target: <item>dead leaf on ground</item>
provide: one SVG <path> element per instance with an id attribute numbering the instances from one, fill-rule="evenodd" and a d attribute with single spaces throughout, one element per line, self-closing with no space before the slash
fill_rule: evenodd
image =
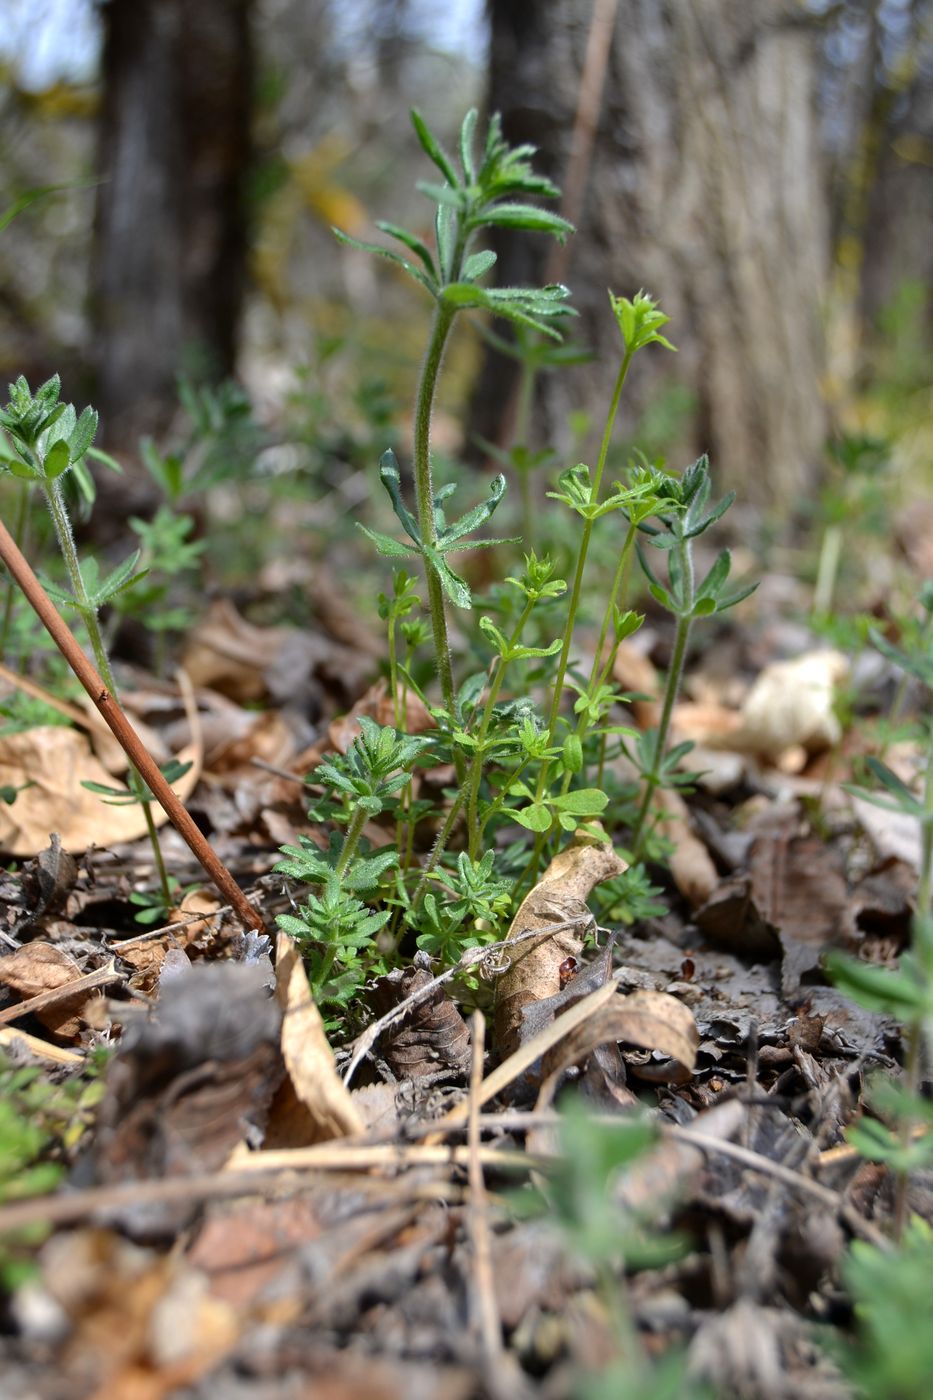
<path id="1" fill-rule="evenodd" d="M 238 1341 L 239 1330 L 233 1309 L 210 1294 L 208 1280 L 175 1255 L 160 1256 L 132 1245 L 109 1232 L 89 1229 L 55 1236 L 42 1252 L 43 1284 L 66 1316 L 71 1328 L 56 1369 L 69 1393 L 116 1400 L 168 1400 L 211 1371 Z"/>
<path id="2" fill-rule="evenodd" d="M 278 1148 L 304 1146 L 362 1132 L 365 1125 L 336 1070 L 333 1052 L 328 1041 L 321 1016 L 312 996 L 300 954 L 293 940 L 280 930 L 276 947 L 276 997 L 282 1013 L 281 1048 L 288 1078 L 274 1105 L 267 1135 L 267 1146 Z"/>
<path id="3" fill-rule="evenodd" d="M 312 1199 L 299 1198 L 280 1201 L 246 1200 L 232 1203 L 224 1202 L 213 1206 L 186 1256 L 188 1263 L 208 1277 L 211 1295 L 242 1312 L 253 1305 L 264 1289 L 278 1279 L 284 1267 L 296 1252 L 321 1234 L 322 1224 Z"/>
<path id="4" fill-rule="evenodd" d="M 696 915 L 698 925 L 711 940 L 749 959 L 774 957 L 779 949 L 782 957 L 782 988 L 785 996 L 796 996 L 802 983 L 823 980 L 820 967 L 823 952 L 831 946 L 852 950 L 857 942 L 854 913 L 855 903 L 847 887 L 841 853 L 818 836 L 800 832 L 797 808 L 771 811 L 762 819 L 749 851 L 747 872 L 722 883 Z"/>
<path id="5" fill-rule="evenodd" d="M 662 687 L 658 672 L 648 657 L 632 642 L 623 640 L 618 648 L 613 666 L 613 679 L 624 693 L 647 695 L 649 699 L 638 699 L 631 702 L 631 710 L 637 725 L 642 729 L 658 728 L 661 711 L 660 694 Z"/>
<path id="6" fill-rule="evenodd" d="M 705 845 L 693 832 L 690 826 L 688 808 L 680 794 L 675 789 L 659 789 L 656 800 L 661 811 L 659 824 L 662 834 L 673 843 L 674 849 L 670 858 L 670 868 L 677 888 L 694 909 L 709 899 L 719 884 L 719 874 Z"/>
<path id="7" fill-rule="evenodd" d="M 75 959 L 62 950 L 50 944 L 33 941 L 14 952 L 0 959 L 0 982 L 11 989 L 24 1001 L 48 991 L 62 988 L 82 978 L 84 974 Z M 99 996 L 99 991 L 84 991 L 35 1013 L 45 1027 L 64 1040 L 70 1040 L 79 1035 L 84 1023 L 82 1012 L 89 998 Z"/>
<path id="8" fill-rule="evenodd" d="M 0 785 L 20 786 L 29 783 L 13 804 L 0 804 L 0 849 L 17 856 L 33 855 L 47 846 L 51 831 L 59 832 L 64 850 L 79 853 L 93 844 L 102 847 L 136 840 L 147 834 L 146 822 L 140 804 L 113 806 L 80 784 L 89 781 L 112 787 L 122 787 L 92 754 L 86 734 L 59 726 L 45 726 L 0 737 Z M 200 775 L 200 752 L 192 745 L 177 755 L 179 762 L 192 762 L 192 767 L 172 787 L 181 802 L 187 801 Z M 168 819 L 159 805 L 153 802 L 151 812 L 157 827 Z"/>
<path id="9" fill-rule="evenodd" d="M 470 1063 L 470 1033 L 467 1024 L 443 986 L 437 986 L 430 996 L 415 1005 L 402 1021 L 386 1030 L 380 1038 L 380 1054 L 399 1079 L 413 1079 L 433 1074 L 443 1069 L 464 1072 Z M 415 966 L 395 970 L 378 982 L 373 995 L 374 1008 L 380 1017 L 434 980 L 431 971 Z"/>
<path id="10" fill-rule="evenodd" d="M 561 965 L 581 955 L 584 937 L 593 920 L 586 902 L 594 886 L 624 872 L 626 865 L 609 844 L 578 836 L 554 858 L 533 890 L 524 899 L 510 926 L 508 941 L 514 940 L 522 933 L 541 928 L 542 938 L 530 938 L 502 951 L 509 967 L 499 976 L 496 987 L 495 1020 L 496 1049 L 502 1059 L 513 1052 L 520 1040 L 523 1006 L 555 995 L 561 988 Z M 554 925 L 569 925 L 556 930 Z"/>
<path id="11" fill-rule="evenodd" d="M 597 1047 L 610 1042 L 624 1042 L 660 1053 L 682 1066 L 688 1078 L 695 1065 L 699 1037 L 693 1013 L 681 1002 L 667 993 L 652 991 L 636 991 L 627 996 L 621 994 L 595 1012 L 589 1020 L 577 1027 L 543 1059 L 541 1087 L 536 1105 L 538 1112 L 550 1105 L 564 1070 L 586 1059 Z"/>

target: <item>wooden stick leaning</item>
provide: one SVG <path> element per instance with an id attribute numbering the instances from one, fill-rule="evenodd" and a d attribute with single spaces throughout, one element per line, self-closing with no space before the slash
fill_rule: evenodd
<path id="1" fill-rule="evenodd" d="M 245 924 L 259 931 L 264 931 L 265 926 L 261 916 L 248 900 L 168 784 L 131 724 L 52 603 L 25 557 L 4 525 L 0 520 L 0 557 L 56 644 L 127 756 L 205 871 Z"/>

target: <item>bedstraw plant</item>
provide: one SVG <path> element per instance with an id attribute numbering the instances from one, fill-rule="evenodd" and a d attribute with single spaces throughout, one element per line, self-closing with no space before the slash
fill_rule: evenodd
<path id="1" fill-rule="evenodd" d="M 667 753 L 667 736 L 692 622 L 731 606 L 750 590 L 726 592 L 729 552 L 721 553 L 702 582 L 694 582 L 692 541 L 722 517 L 733 497 L 711 507 L 709 463 L 703 457 L 680 477 L 640 459 L 606 488 L 607 461 L 622 395 L 634 357 L 653 346 L 673 350 L 663 331 L 669 319 L 647 293 L 609 297 L 621 338 L 620 364 L 594 469 L 581 462 L 559 473 L 552 498 L 578 519 L 570 582 L 526 540 L 523 567 L 509 574 L 481 609 L 471 644 L 483 667 L 459 679 L 454 672 L 447 607 L 463 618 L 476 605 L 469 583 L 450 563 L 460 551 L 513 543 L 476 536 L 498 509 L 507 487 L 504 474 L 494 477 L 486 499 L 452 522 L 446 513 L 454 485 L 434 486 L 430 448 L 432 415 L 445 346 L 459 312 L 477 310 L 511 321 L 525 339 L 558 342 L 568 320 L 567 290 L 557 286 L 490 289 L 481 282 L 495 262 L 494 252 L 475 245 L 481 232 L 498 226 L 565 239 L 571 225 L 528 200 L 559 194 L 531 165 L 531 147 L 508 148 L 495 117 L 475 159 L 476 113 L 463 121 L 456 161 L 446 153 L 417 113 L 412 116 L 419 143 L 444 179 L 418 186 L 435 206 L 435 245 L 396 225 L 377 225 L 405 251 L 338 237 L 398 264 L 434 299 L 434 310 L 415 403 L 412 509 L 396 453 L 385 451 L 378 473 L 404 538 L 361 526 L 380 553 L 398 562 L 391 589 L 380 594 L 379 613 L 386 627 L 392 727 L 381 728 L 368 718 L 346 756 L 329 759 L 308 776 L 319 792 L 310 815 L 346 825 L 346 837 L 324 854 L 308 839 L 286 850 L 280 870 L 307 883 L 314 892 L 280 923 L 307 948 L 315 995 L 341 1007 L 403 942 L 450 963 L 468 946 L 495 940 L 546 858 L 578 830 L 603 840 L 612 765 L 627 751 L 642 781 L 643 798 L 612 814 L 614 825 L 629 825 L 638 854 L 645 848 L 652 795 L 659 786 L 685 782 L 677 768 L 684 746 Z M 612 713 L 624 699 L 612 685 L 618 648 L 644 621 L 627 603 L 638 556 L 655 596 L 677 619 L 675 650 L 659 732 L 640 738 Z M 597 528 L 618 539 L 617 560 L 590 665 L 582 672 L 577 657 L 591 542 Z M 428 632 L 416 581 L 405 566 L 413 556 L 422 561 L 434 667 L 440 681 L 440 703 L 419 683 L 419 652 Z M 416 740 L 405 735 L 410 701 L 423 703 L 436 727 Z M 442 807 L 428 799 L 421 778 L 430 767 L 452 775 Z M 666 554 L 668 582 L 661 584 L 637 549 L 639 535 Z M 646 908 L 653 894 L 637 866 L 629 886 L 611 896 Z M 394 830 L 395 845 L 370 853 L 363 832 L 372 821 Z"/>

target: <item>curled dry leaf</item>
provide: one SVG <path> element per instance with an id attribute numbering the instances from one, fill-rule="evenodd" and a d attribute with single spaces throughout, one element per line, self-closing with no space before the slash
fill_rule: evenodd
<path id="1" fill-rule="evenodd" d="M 339 1077 L 320 1013 L 312 996 L 299 951 L 293 940 L 279 931 L 276 948 L 276 996 L 282 1012 L 281 1049 L 289 1081 L 277 1098 L 267 1132 L 266 1146 L 299 1147 L 363 1132 L 364 1125 L 348 1091 Z"/>
<path id="2" fill-rule="evenodd" d="M 501 1057 L 510 1054 L 519 1043 L 524 1005 L 553 996 L 561 990 L 561 966 L 569 957 L 578 958 L 582 950 L 584 936 L 593 919 L 585 902 L 595 885 L 623 873 L 627 866 L 608 844 L 578 836 L 552 861 L 539 882 L 522 903 L 511 924 L 508 941 L 530 930 L 541 928 L 541 938 L 532 937 L 502 952 L 509 964 L 497 981 L 495 1015 L 496 1048 Z"/>
<path id="3" fill-rule="evenodd" d="M 146 835 L 147 828 L 140 804 L 113 806 L 80 784 L 90 781 L 112 787 L 120 786 L 92 753 L 87 736 L 72 728 L 45 726 L 0 737 L 0 786 L 29 784 L 12 805 L 0 804 L 0 849 L 17 856 L 33 855 L 48 845 L 50 831 L 58 831 L 64 850 L 79 853 L 93 844 L 102 847 L 136 840 Z M 200 775 L 200 752 L 193 744 L 177 755 L 180 762 L 193 765 L 172 787 L 181 801 L 187 801 Z M 158 827 L 168 819 L 157 803 L 152 804 L 152 816 Z"/>
<path id="4" fill-rule="evenodd" d="M 397 1026 L 389 1028 L 382 1036 L 382 1055 L 398 1078 L 408 1079 L 423 1077 L 444 1069 L 463 1072 L 470 1064 L 470 1034 L 468 1026 L 443 986 L 437 985 L 431 995 L 416 1004 Z M 435 980 L 429 970 L 419 967 L 410 967 L 390 974 L 377 985 L 374 1001 L 377 1011 L 382 1014 Z"/>
<path id="5" fill-rule="evenodd" d="M 578 1026 L 545 1057 L 542 1067 L 543 1079 L 536 1108 L 540 1110 L 549 1106 L 562 1073 L 572 1065 L 580 1062 L 598 1047 L 609 1042 L 623 1042 L 661 1053 L 676 1062 L 689 1072 L 694 1068 L 699 1042 L 699 1035 L 693 1014 L 685 1005 L 667 993 L 651 991 L 637 991 L 627 996 L 619 995 L 594 1013 L 586 1022 Z"/>
<path id="6" fill-rule="evenodd" d="M 849 666 L 845 657 L 837 651 L 823 650 L 767 666 L 752 684 L 738 714 L 721 707 L 679 705 L 676 718 L 677 731 L 711 749 L 722 748 L 749 754 L 789 770 L 804 764 L 808 755 L 832 746 L 841 738 L 841 728 L 834 707 L 835 691 L 848 675 Z"/>

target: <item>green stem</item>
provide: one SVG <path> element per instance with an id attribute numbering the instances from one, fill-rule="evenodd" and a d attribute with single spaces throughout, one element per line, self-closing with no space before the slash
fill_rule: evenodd
<path id="1" fill-rule="evenodd" d="M 437 533 L 434 509 L 434 493 L 430 452 L 430 433 L 434 398 L 445 346 L 456 311 L 441 301 L 436 307 L 429 344 L 422 368 L 417 397 L 414 430 L 414 468 L 416 503 L 419 527 L 423 545 L 436 549 Z M 438 574 L 426 558 L 425 571 L 436 662 L 445 707 L 454 721 L 457 717 L 452 667 L 443 590 Z M 458 770 L 458 777 L 462 778 L 462 758 Z"/>
<path id="2" fill-rule="evenodd" d="M 422 869 L 421 878 L 414 892 L 411 902 L 411 911 L 416 908 L 427 886 L 430 875 L 436 867 L 446 847 L 466 797 L 465 787 L 461 786 L 449 810 L 433 846 L 429 856 Z"/>
<path id="3" fill-rule="evenodd" d="M 513 437 L 514 444 L 528 451 L 531 414 L 534 393 L 535 377 L 534 369 L 527 364 L 522 364 Z M 532 538 L 533 532 L 530 468 L 527 458 L 519 470 L 519 483 L 521 508 L 522 538 L 526 544 Z"/>
<path id="4" fill-rule="evenodd" d="M 85 625 L 98 670 L 112 696 L 117 700 L 119 695 L 101 631 L 97 611 L 86 591 L 73 534 L 59 478 L 42 485 L 79 613 Z M 151 801 L 140 800 L 162 896 L 167 909 L 171 907 L 172 890 L 151 808 Z M 140 796 L 145 789 L 145 784 L 136 769 L 130 766 L 131 784 Z"/>
<path id="5" fill-rule="evenodd" d="M 555 678 L 549 721 L 548 742 L 553 745 L 560 710 L 565 679 L 582 588 L 582 583 L 594 521 L 591 517 L 584 522 L 568 613 L 567 626 Z M 597 501 L 619 403 L 632 356 L 632 351 L 626 351 L 621 364 L 611 401 L 591 489 L 591 502 Z M 539 796 L 545 789 L 548 765 L 542 765 L 538 788 Z"/>
<path id="6" fill-rule="evenodd" d="M 591 696 L 604 684 L 613 666 L 617 646 L 611 649 L 609 655 L 603 660 L 603 654 L 614 611 L 624 587 L 632 555 L 636 532 L 636 526 L 630 524 L 617 566 L 604 615 L 590 675 L 589 689 Z M 586 710 L 582 710 L 578 720 L 576 732 L 582 743 L 585 738 L 590 726 Z M 605 735 L 603 735 L 600 750 L 598 785 L 601 786 L 605 754 Z M 564 776 L 562 792 L 568 792 L 573 775 L 568 772 Z"/>
<path id="7" fill-rule="evenodd" d="M 28 482 L 17 482 L 18 490 L 13 528 L 13 538 L 18 548 L 23 549 L 28 513 Z M 14 601 L 18 591 L 11 577 L 8 582 L 2 621 L 0 625 L 0 661 L 6 660 Z"/>
<path id="8" fill-rule="evenodd" d="M 633 832 L 633 863 L 640 858 L 645 832 L 646 821 L 660 774 L 661 764 L 666 747 L 673 709 L 680 689 L 691 626 L 694 601 L 694 581 L 690 541 L 682 541 L 674 547 L 680 551 L 684 582 L 682 605 L 677 622 L 673 652 L 666 682 L 664 699 L 650 771 L 644 775 L 645 789 Z"/>
<path id="9" fill-rule="evenodd" d="M 335 868 L 335 876 L 339 878 L 345 873 L 355 852 L 367 820 L 370 814 L 363 807 L 358 806 L 354 812 L 347 830 L 339 859 Z"/>
<path id="10" fill-rule="evenodd" d="M 555 678 L 548 724 L 548 747 L 553 745 L 558 721 L 587 557 L 594 521 L 588 518 L 584 522 L 568 613 L 565 635 Z M 627 349 L 620 365 L 608 413 L 594 475 L 591 484 L 591 501 L 595 503 L 598 497 L 618 408 L 633 353 Z M 537 835 L 528 869 L 519 883 L 534 882 L 547 834 Z M 540 802 L 547 786 L 551 761 L 544 761 L 540 768 L 535 799 Z"/>
<path id="11" fill-rule="evenodd" d="M 496 702 L 499 696 L 509 662 L 507 656 L 517 645 L 533 608 L 534 600 L 528 599 L 508 641 L 506 655 L 499 657 L 486 699 L 476 742 L 476 746 L 467 779 L 468 793 L 468 807 L 467 826 L 470 858 L 475 861 L 479 854 L 481 831 L 478 819 L 478 802 L 484 759 L 484 747 Z"/>

